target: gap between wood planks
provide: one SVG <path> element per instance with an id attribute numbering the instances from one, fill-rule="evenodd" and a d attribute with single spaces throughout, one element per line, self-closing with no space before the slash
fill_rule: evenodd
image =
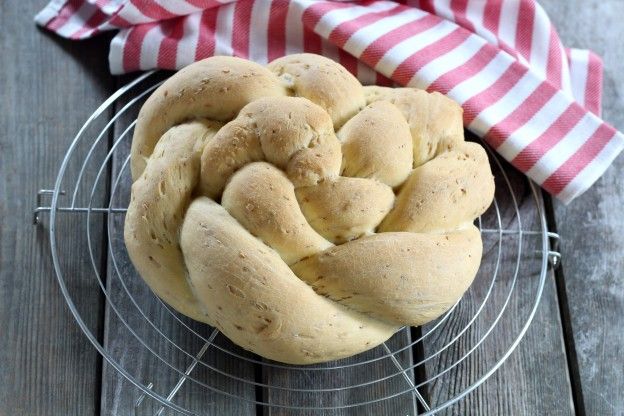
<path id="1" fill-rule="evenodd" d="M 102 223 L 102 238 L 101 236 L 102 245 L 105 249 L 101 259 L 100 267 L 103 284 L 107 285 L 108 274 L 107 270 L 109 257 L 109 245 L 107 227 L 108 216 Z M 101 393 L 96 395 L 95 403 L 96 415 L 101 416 L 103 373 L 103 367 L 105 364 L 102 354 L 98 354 L 97 358 L 96 373 L 96 389 Z M 105 338 L 106 298 L 102 293 L 101 297 L 102 300 L 99 305 L 98 316 L 100 316 L 102 321 L 97 335 L 98 342 L 104 346 Z M 108 163 L 106 167 L 105 182 L 105 192 L 104 201 L 110 201 L 111 195 L 112 178 L 113 174 L 112 163 Z M 108 130 L 107 139 L 107 148 L 109 152 L 112 149 L 115 137 L 115 130 L 112 125 Z M 116 100 L 108 109 L 107 119 L 110 121 L 118 109 Z M 114 84 L 116 89 L 120 88 L 120 81 L 119 77 L 114 77 Z"/>
<path id="2" fill-rule="evenodd" d="M 563 338 L 572 392 L 575 413 L 580 416 L 586 416 L 586 408 L 584 403 L 581 379 L 571 319 L 563 267 L 560 263 L 559 267 L 554 270 L 556 290 L 563 333 Z M 544 206 L 548 230 L 557 234 L 557 225 L 553 205 L 552 197 L 548 194 L 544 194 Z M 565 264 L 565 253 L 563 253 L 560 262 Z"/>

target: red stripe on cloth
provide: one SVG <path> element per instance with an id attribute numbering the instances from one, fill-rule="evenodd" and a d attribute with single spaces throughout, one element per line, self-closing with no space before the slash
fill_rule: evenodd
<path id="1" fill-rule="evenodd" d="M 516 85 L 519 80 L 528 72 L 528 68 L 514 62 L 494 83 L 484 90 L 465 101 L 463 105 L 464 111 L 464 121 L 467 126 L 476 118 L 481 111 L 494 104 Z"/>
<path id="2" fill-rule="evenodd" d="M 199 29 L 199 33 L 195 56 L 195 60 L 200 60 L 214 55 L 215 47 L 215 37 L 218 8 L 212 8 L 202 12 Z"/>
<path id="3" fill-rule="evenodd" d="M 590 51 L 589 50 L 588 59 L 589 57 L 584 99 L 586 108 L 593 113 L 600 116 L 601 112 L 602 77 L 602 60 L 597 55 Z"/>
<path id="4" fill-rule="evenodd" d="M 409 57 L 396 68 L 391 77 L 398 83 L 402 85 L 407 85 L 414 75 L 424 66 L 433 60 L 451 51 L 460 45 L 470 36 L 469 32 L 459 26 L 457 29 L 435 42 L 427 46 Z"/>
<path id="5" fill-rule="evenodd" d="M 532 1 L 520 1 L 518 13 L 518 24 L 516 28 L 515 47 L 519 53 L 527 59 L 530 60 L 531 54 L 531 49 L 533 37 L 533 32 L 535 16 L 535 3 Z"/>
<path id="6" fill-rule="evenodd" d="M 310 29 L 314 30 L 319 21 L 321 20 L 324 15 L 333 10 L 353 7 L 352 3 L 321 2 L 320 2 L 313 4 L 304 11 L 302 18 L 303 24 Z"/>
<path id="7" fill-rule="evenodd" d="M 134 26 L 129 32 L 124 44 L 123 51 L 122 65 L 125 72 L 129 72 L 141 69 L 140 68 L 141 49 L 143 44 L 143 40 L 146 36 L 147 32 L 159 24 L 159 22 L 153 22 L 149 23 Z"/>
<path id="8" fill-rule="evenodd" d="M 250 24 L 253 5 L 253 0 L 241 0 L 236 3 L 234 8 L 232 30 L 232 41 L 231 41 L 233 53 L 236 56 L 244 58 L 248 58 L 249 54 L 249 44 Z"/>
<path id="9" fill-rule="evenodd" d="M 98 26 L 108 19 L 109 16 L 104 13 L 99 9 L 97 9 L 94 14 L 90 17 L 80 29 L 70 36 L 70 38 L 75 39 L 79 39 L 83 37 L 90 32 L 97 30 Z"/>
<path id="10" fill-rule="evenodd" d="M 111 18 L 109 21 L 109 25 L 110 24 L 117 27 L 123 27 L 123 28 L 132 26 L 133 24 L 128 21 L 119 15 L 119 11 L 122 9 L 119 9 Z"/>
<path id="11" fill-rule="evenodd" d="M 547 88 L 547 81 L 543 81 L 526 99 L 523 103 L 519 106 L 503 120 L 491 128 L 486 135 L 487 141 L 492 147 L 497 148 L 504 143 L 507 138 L 530 120 L 555 94 L 557 90 L 553 88 Z"/>
<path id="12" fill-rule="evenodd" d="M 393 80 L 389 78 L 378 72 L 376 72 L 376 85 L 381 86 L 391 87 L 395 85 L 394 84 Z"/>
<path id="13" fill-rule="evenodd" d="M 583 109 L 578 104 L 570 104 L 568 108 L 536 139 L 525 147 L 511 162 L 512 164 L 523 172 L 530 170 L 541 157 L 545 154 L 573 129 L 575 125 L 579 122 L 584 115 Z"/>
<path id="14" fill-rule="evenodd" d="M 485 4 L 482 23 L 484 27 L 498 37 L 499 25 L 502 5 L 502 1 L 490 1 Z"/>
<path id="15" fill-rule="evenodd" d="M 188 3 L 198 8 L 204 9 L 204 10 L 212 8 L 222 6 L 220 5 L 224 4 L 217 0 L 184 0 Z"/>
<path id="16" fill-rule="evenodd" d="M 556 87 L 560 89 L 562 88 L 562 67 L 563 57 L 561 56 L 560 43 L 559 39 L 553 27 L 550 28 L 548 53 L 546 75 L 547 73 L 547 79 Z"/>
<path id="17" fill-rule="evenodd" d="M 475 75 L 488 65 L 497 55 L 499 52 L 494 48 L 486 44 L 478 50 L 479 51 L 463 64 L 451 70 L 437 78 L 434 82 L 433 81 L 427 89 L 429 92 L 436 91 L 446 94 L 457 85 L 469 78 Z"/>
<path id="18" fill-rule="evenodd" d="M 602 123 L 587 141 L 567 160 L 547 178 L 542 185 L 547 191 L 555 195 L 559 194 L 589 163 L 591 163 L 598 154 L 614 136 L 617 132 L 612 127 Z"/>
<path id="19" fill-rule="evenodd" d="M 451 0 L 450 5 L 450 9 L 452 10 L 455 22 L 459 25 L 474 33 L 476 32 L 474 24 L 467 18 L 466 13 L 468 4 L 468 0 Z"/>
<path id="20" fill-rule="evenodd" d="M 507 53 L 515 59 L 517 59 L 519 55 L 518 51 L 514 50 L 510 45 L 508 45 L 499 38 L 499 29 L 501 13 L 502 3 L 501 1 L 494 1 L 490 2 L 486 2 L 482 20 L 483 27 L 492 33 L 496 38 L 498 48 Z"/>
<path id="21" fill-rule="evenodd" d="M 285 55 L 286 51 L 286 22 L 288 10 L 288 5 L 283 2 L 273 0 L 271 6 L 269 14 L 268 34 L 267 44 L 268 60 L 269 62 L 277 58 Z"/>
<path id="22" fill-rule="evenodd" d="M 432 15 L 427 15 L 414 21 L 404 24 L 381 36 L 369 44 L 359 58 L 373 69 L 389 49 L 406 39 L 433 27 L 441 21 L 439 17 Z"/>
<path id="23" fill-rule="evenodd" d="M 322 54 L 322 47 L 321 38 L 314 30 L 317 24 L 324 15 L 330 11 L 339 8 L 352 7 L 352 4 L 338 3 L 330 3 L 324 2 L 315 4 L 304 11 L 302 17 L 302 22 L 304 26 L 303 38 L 304 38 L 303 47 L 306 52 L 313 53 Z"/>
<path id="24" fill-rule="evenodd" d="M 350 54 L 342 49 L 339 49 L 339 63 L 346 68 L 349 72 L 355 76 L 357 76 L 358 72 L 358 60 Z"/>
<path id="25" fill-rule="evenodd" d="M 435 14 L 435 11 L 434 0 L 420 0 L 416 6 L 418 8 L 429 13 L 434 14 Z"/>
<path id="26" fill-rule="evenodd" d="M 309 29 L 305 28 L 303 35 L 304 40 L 303 45 L 304 51 L 310 53 L 322 54 L 322 38 L 316 33 Z"/>
<path id="27" fill-rule="evenodd" d="M 99 7 L 100 9 L 105 7 L 112 3 L 110 0 L 96 0 L 95 3 L 95 5 Z"/>
<path id="28" fill-rule="evenodd" d="M 177 17 L 177 15 L 168 11 L 157 3 L 153 1 L 137 0 L 129 0 L 142 14 L 151 19 L 156 20 L 162 20 Z"/>
<path id="29" fill-rule="evenodd" d="M 508 54 L 515 60 L 519 60 L 520 54 L 511 47 L 499 39 L 497 38 L 498 42 L 497 47 Z"/>
<path id="30" fill-rule="evenodd" d="M 46 24 L 46 28 L 52 31 L 56 31 L 62 27 L 77 11 L 85 2 L 84 0 L 70 0 L 64 4 L 58 14 Z"/>
<path id="31" fill-rule="evenodd" d="M 177 65 L 177 53 L 178 45 L 184 34 L 184 17 L 167 20 L 160 24 L 164 37 L 159 48 L 157 60 L 157 65 L 159 68 L 170 69 L 176 69 Z"/>
<path id="32" fill-rule="evenodd" d="M 386 17 L 395 15 L 403 11 L 408 10 L 405 6 L 398 5 L 390 9 L 384 11 L 367 13 L 356 18 L 342 23 L 335 27 L 329 35 L 328 40 L 330 41 L 340 48 L 344 47 L 344 45 L 355 32 Z"/>

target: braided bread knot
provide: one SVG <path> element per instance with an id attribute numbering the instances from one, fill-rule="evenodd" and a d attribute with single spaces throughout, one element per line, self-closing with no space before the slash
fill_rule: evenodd
<path id="1" fill-rule="evenodd" d="M 277 59 L 266 67 L 234 57 L 213 57 L 190 65 L 167 80 L 147 100 L 139 113 L 132 143 L 131 162 L 134 183 L 125 222 L 125 240 L 131 260 L 144 280 L 159 297 L 183 314 L 216 327 L 237 344 L 264 357 L 288 363 L 314 363 L 346 357 L 381 344 L 403 325 L 418 326 L 438 317 L 461 297 L 477 273 L 482 253 L 480 234 L 472 221 L 489 207 L 495 187 L 485 150 L 477 144 L 464 142 L 461 107 L 442 95 L 409 88 L 364 87 L 339 64 L 317 55 L 299 54 Z"/>

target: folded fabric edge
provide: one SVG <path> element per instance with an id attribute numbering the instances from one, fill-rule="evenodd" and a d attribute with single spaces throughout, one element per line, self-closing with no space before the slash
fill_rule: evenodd
<path id="1" fill-rule="evenodd" d="M 599 116 L 601 115 L 602 84 L 603 72 L 603 67 L 602 58 L 591 50 L 574 48 L 566 48 L 566 55 L 570 72 L 571 88 L 575 99 L 589 111 Z"/>
<path id="2" fill-rule="evenodd" d="M 565 188 L 554 196 L 566 205 L 589 189 L 605 172 L 612 164 L 615 159 L 624 149 L 624 135 L 617 130 L 614 136 L 611 137 L 605 145 L 585 168 L 575 176 Z M 543 188 L 550 192 L 547 185 Z"/>
<path id="3" fill-rule="evenodd" d="M 601 56 L 591 50 L 587 50 L 589 59 L 588 64 L 588 73 L 591 74 L 591 78 L 587 80 L 588 91 L 585 97 L 585 105 L 592 110 L 590 110 L 600 117 L 602 116 L 602 104 L 603 82 L 603 61 Z"/>
<path id="4" fill-rule="evenodd" d="M 55 18 L 58 16 L 60 11 L 63 7 L 69 0 L 51 0 L 40 12 L 35 15 L 34 20 L 36 24 L 40 26 L 45 27 Z"/>
<path id="5" fill-rule="evenodd" d="M 108 59 L 109 63 L 109 69 L 112 75 L 122 75 L 126 73 L 125 69 L 123 65 L 124 48 L 126 43 L 126 39 L 129 32 L 133 29 L 129 28 L 120 30 L 113 38 L 110 43 Z"/>

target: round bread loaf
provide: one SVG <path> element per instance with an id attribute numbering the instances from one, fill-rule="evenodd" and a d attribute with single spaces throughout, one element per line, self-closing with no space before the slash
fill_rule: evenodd
<path id="1" fill-rule="evenodd" d="M 493 198 L 494 184 L 486 153 L 479 144 L 464 142 L 461 107 L 442 95 L 409 88 L 364 87 L 338 63 L 317 55 L 301 54 L 279 58 L 266 67 L 234 57 L 212 57 L 193 64 L 173 75 L 149 97 L 140 111 L 133 137 L 131 163 L 133 179 L 132 194 L 125 221 L 125 240 L 132 263 L 154 292 L 179 312 L 214 326 L 239 346 L 267 358 L 287 363 L 309 364 L 347 357 L 381 344 L 403 325 L 419 326 L 440 316 L 460 298 L 472 282 L 480 264 L 483 243 L 472 221 L 486 210 Z"/>

